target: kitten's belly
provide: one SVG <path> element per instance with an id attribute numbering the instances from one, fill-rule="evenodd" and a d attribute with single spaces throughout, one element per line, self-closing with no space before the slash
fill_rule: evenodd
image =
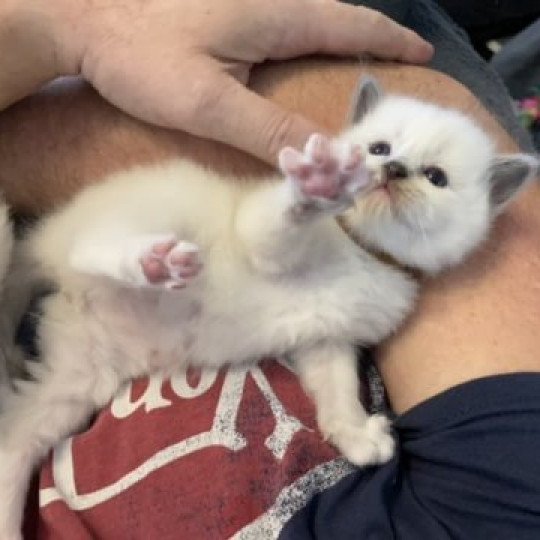
<path id="1" fill-rule="evenodd" d="M 302 346 L 310 345 L 322 340 L 333 340 L 351 343 L 371 344 L 378 343 L 396 329 L 412 307 L 416 286 L 405 276 L 392 270 L 380 284 L 375 284 L 356 268 L 357 272 L 346 276 L 336 277 L 333 283 L 311 283 L 309 279 L 303 279 L 299 282 L 283 280 L 279 285 L 261 280 L 251 282 L 244 280 L 237 294 L 230 293 L 219 297 L 211 295 L 203 300 L 198 318 L 188 325 L 190 337 L 189 362 L 206 365 L 218 365 L 259 360 L 261 356 L 284 354 Z"/>
<path id="2" fill-rule="evenodd" d="M 275 280 L 243 275 L 215 285 L 195 285 L 179 291 L 162 293 L 160 301 L 155 294 L 137 294 L 121 303 L 118 298 L 111 298 L 110 309 L 102 325 L 115 342 L 115 348 L 123 350 L 126 358 L 136 358 L 143 369 L 157 369 L 180 365 L 219 365 L 259 360 L 261 356 L 282 354 L 318 341 L 328 339 L 369 344 L 378 342 L 394 330 L 407 313 L 412 303 L 415 287 L 405 276 L 391 270 L 376 284 L 371 276 L 366 276 L 366 267 L 359 267 L 331 280 L 320 279 L 320 271 L 312 281 L 308 276 Z"/>

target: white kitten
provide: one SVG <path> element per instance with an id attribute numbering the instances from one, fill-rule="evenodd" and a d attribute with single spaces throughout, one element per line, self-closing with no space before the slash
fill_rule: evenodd
<path id="1" fill-rule="evenodd" d="M 190 364 L 215 366 L 254 360 L 270 354 L 291 354 L 303 384 L 316 403 L 320 430 L 353 462 L 360 465 L 388 461 L 394 448 L 386 418 L 367 415 L 358 400 L 355 346 L 375 344 L 393 332 L 413 306 L 417 286 L 406 270 L 381 262 L 368 249 L 384 252 L 404 265 L 432 273 L 457 262 L 486 236 L 492 218 L 536 171 L 536 159 L 521 155 L 497 157 L 487 136 L 463 115 L 402 97 L 384 97 L 370 79 L 360 89 L 355 125 L 332 143 L 321 136 L 312 136 L 303 153 L 287 148 L 280 153 L 280 164 L 286 178 L 243 185 L 184 161 L 117 174 L 105 183 L 88 188 L 63 210 L 44 220 L 25 243 L 28 255 L 40 264 L 43 275 L 59 284 L 59 293 L 47 299 L 39 333 L 43 368 L 33 371 L 35 382 L 25 383 L 12 395 L 0 421 L 0 539 L 18 538 L 26 485 L 33 466 L 49 448 L 82 424 L 95 409 L 106 405 L 122 381 L 156 370 L 172 371 Z M 357 246 L 332 217 L 342 211 L 345 227 L 365 247 Z"/>

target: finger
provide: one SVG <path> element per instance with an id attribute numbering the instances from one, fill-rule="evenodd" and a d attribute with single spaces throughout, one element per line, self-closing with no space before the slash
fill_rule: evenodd
<path id="1" fill-rule="evenodd" d="M 268 51 L 272 58 L 285 58 L 291 56 L 319 52 L 331 54 L 350 54 L 369 53 L 379 58 L 421 63 L 427 62 L 433 54 L 433 47 L 414 32 L 396 23 L 389 18 L 377 11 L 362 7 L 354 6 L 331 0 L 305 0 L 288 3 L 289 11 L 282 14 L 282 20 L 274 19 L 278 25 L 285 25 L 288 31 L 275 32 L 279 35 L 279 43 L 275 44 L 277 52 Z"/>
<path id="2" fill-rule="evenodd" d="M 230 144 L 271 164 L 276 165 L 279 151 L 286 146 L 301 149 L 312 133 L 321 131 L 320 127 L 297 114 L 283 109 L 248 89 L 232 77 L 220 73 L 219 78 L 213 76 L 212 83 L 204 90 L 210 94 L 205 98 L 201 98 L 195 108 L 191 107 L 191 116 L 187 120 L 183 114 L 174 127 L 185 129 L 195 134 Z M 174 118 L 170 120 L 174 123 Z"/>

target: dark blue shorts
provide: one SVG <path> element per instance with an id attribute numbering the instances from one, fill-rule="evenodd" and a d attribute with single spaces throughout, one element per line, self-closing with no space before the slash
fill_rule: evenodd
<path id="1" fill-rule="evenodd" d="M 348 476 L 333 487 L 317 496 L 285 526 L 279 538 L 283 540 L 327 539 L 332 540 L 362 539 L 436 540 L 442 539 L 493 540 L 540 540 L 540 373 L 503 375 L 473 381 L 451 389 L 419 405 L 397 419 L 395 426 L 399 442 L 398 456 L 386 465 L 359 471 Z"/>

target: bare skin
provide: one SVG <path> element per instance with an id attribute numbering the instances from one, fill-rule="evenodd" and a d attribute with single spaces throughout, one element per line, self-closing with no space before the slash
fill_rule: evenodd
<path id="1" fill-rule="evenodd" d="M 540 334 L 537 329 L 540 318 L 540 287 L 537 277 L 540 273 L 540 185 L 534 184 L 500 218 L 489 242 L 464 265 L 425 285 L 419 308 L 400 333 L 381 350 L 380 365 L 393 407 L 399 413 L 452 386 L 481 376 L 518 371 L 540 371 Z M 182 133 L 151 127 L 123 114 L 107 104 L 88 88 L 77 85 L 69 89 L 58 86 L 22 102 L 0 115 L 0 181 L 10 201 L 22 210 L 34 212 L 46 210 L 69 198 L 84 184 L 95 181 L 120 168 L 180 156 L 190 157 L 222 171 L 256 174 L 266 172 L 267 166 L 225 146 Z M 345 124 L 350 101 L 362 70 L 356 63 L 308 59 L 261 67 L 252 77 L 252 87 L 278 105 L 303 115 L 329 132 L 335 132 Z M 419 67 L 378 64 L 369 67 L 369 72 L 377 77 L 387 89 L 457 107 L 474 116 L 495 138 L 501 151 L 515 151 L 517 146 L 467 90 L 449 78 Z"/>
<path id="2" fill-rule="evenodd" d="M 376 11 L 331 0 L 276 0 L 262 3 L 256 0 L 224 0 L 209 2 L 194 0 L 3 0 L 0 4 L 0 110 L 35 91 L 44 83 L 60 75 L 80 75 L 111 103 L 131 115 L 153 124 L 185 131 L 239 148 L 270 163 L 274 163 L 279 149 L 285 145 L 301 147 L 316 127 L 305 118 L 279 107 L 246 88 L 252 67 L 268 59 L 279 60 L 317 53 L 347 56 L 369 53 L 379 58 L 418 62 L 427 62 L 434 51 L 431 46 L 414 33 Z"/>

